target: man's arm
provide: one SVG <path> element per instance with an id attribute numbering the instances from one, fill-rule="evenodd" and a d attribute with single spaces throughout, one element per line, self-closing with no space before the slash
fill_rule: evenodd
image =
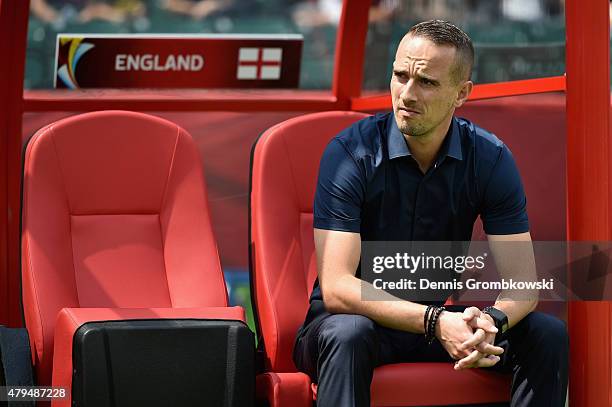
<path id="1" fill-rule="evenodd" d="M 318 229 L 314 229 L 314 237 L 317 256 L 317 263 L 318 275 L 324 302 L 327 310 L 332 313 L 360 314 L 366 316 L 384 326 L 391 328 L 417 333 L 424 333 L 423 324 L 423 319 L 426 306 L 401 300 L 391 295 L 381 292 L 389 300 L 373 301 L 362 301 L 362 284 L 367 284 L 355 276 L 360 257 L 361 244 L 360 233 L 355 233 Z"/>
<path id="2" fill-rule="evenodd" d="M 360 314 L 368 317 L 383 326 L 415 333 L 424 333 L 424 313 L 427 306 L 399 299 L 387 293 L 381 292 L 385 297 L 379 301 L 363 301 L 361 297 L 362 287 L 368 283 L 354 276 L 360 259 L 361 239 L 358 233 L 314 229 L 314 235 L 319 281 L 326 309 L 332 313 Z M 463 319 L 461 313 L 443 312 L 438 319 L 436 335 L 451 357 L 459 359 L 469 355 L 469 351 L 460 349 L 461 344 L 473 336 L 473 330 Z M 495 331 L 494 325 L 483 319 L 479 319 L 478 327 L 490 332 Z M 483 360 L 479 366 L 489 366 L 497 362 L 493 360 Z M 491 346 L 490 351 L 498 354 L 502 353 L 503 349 Z"/>
<path id="3" fill-rule="evenodd" d="M 511 278 L 524 281 L 533 281 L 536 277 L 532 243 L 528 230 L 529 225 L 526 207 L 526 197 L 518 169 L 510 151 L 503 143 L 500 147 L 498 159 L 491 170 L 490 176 L 482 186 L 484 192 L 482 209 L 480 216 L 501 278 Z M 509 321 L 509 326 L 513 326 L 537 306 L 537 292 L 505 290 L 501 292 L 496 301 L 494 306 L 506 314 Z M 486 334 L 481 330 L 476 330 L 474 336 L 463 344 L 464 348 L 475 349 L 469 357 L 463 359 L 457 364 L 457 368 L 473 367 L 475 361 L 486 356 L 485 347 L 495 341 L 495 335 Z M 473 327 L 479 319 L 484 319 L 493 323 L 492 317 L 475 307 L 470 307 L 464 311 L 464 320 Z"/>
<path id="4" fill-rule="evenodd" d="M 536 268 L 530 232 L 516 234 L 504 235 L 487 235 L 489 245 L 495 261 L 500 277 L 504 279 L 513 279 L 517 281 L 537 281 Z M 527 315 L 534 310 L 538 302 L 538 290 L 504 290 L 498 296 L 493 306 L 505 313 L 508 317 L 509 327 L 514 326 Z M 473 337 L 463 344 L 464 349 L 475 349 L 470 355 L 457 363 L 456 369 L 471 368 L 480 359 L 486 357 L 488 352 L 484 352 L 486 344 L 494 343 L 495 335 L 477 329 Z M 469 307 L 464 314 L 464 320 L 474 327 L 479 319 L 485 319 L 494 324 L 493 319 L 487 314 L 482 312 L 475 307 Z"/>
<path id="5" fill-rule="evenodd" d="M 487 235 L 489 245 L 495 261 L 500 277 L 504 279 L 512 279 L 516 281 L 537 281 L 536 267 L 531 237 L 529 232 L 519 234 L 505 235 Z M 504 290 L 497 297 L 494 307 L 505 313 L 508 317 L 509 327 L 514 326 L 527 315 L 536 308 L 538 301 L 538 290 Z"/>

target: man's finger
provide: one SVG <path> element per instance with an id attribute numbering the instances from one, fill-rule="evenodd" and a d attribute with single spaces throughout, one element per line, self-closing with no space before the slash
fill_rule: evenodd
<path id="1" fill-rule="evenodd" d="M 498 356 L 489 355 L 487 357 L 480 359 L 476 362 L 476 367 L 489 367 L 494 366 L 502 359 Z"/>
<path id="2" fill-rule="evenodd" d="M 476 317 L 480 316 L 481 312 L 477 307 L 469 307 L 464 310 L 463 315 L 463 320 L 468 321 Z"/>
<path id="3" fill-rule="evenodd" d="M 484 357 L 484 354 L 481 353 L 477 351 L 474 351 L 467 356 L 457 362 L 456 363 L 454 367 L 455 370 L 459 370 L 467 368 L 474 364 L 480 359 Z"/>
<path id="4" fill-rule="evenodd" d="M 488 356 L 479 358 L 474 362 L 470 364 L 466 361 L 467 357 L 457 362 L 454 367 L 455 370 L 462 370 L 472 368 L 481 368 L 492 367 L 500 361 L 500 356 L 489 355 Z"/>
<path id="5" fill-rule="evenodd" d="M 481 318 L 476 318 L 471 321 L 470 326 L 472 326 L 472 328 L 479 328 L 484 330 L 485 332 L 490 333 L 497 333 L 498 329 L 489 321 L 485 319 Z"/>
<path id="6" fill-rule="evenodd" d="M 486 337 L 486 332 L 482 329 L 477 329 L 471 337 L 465 341 L 461 344 L 462 349 L 468 349 L 474 347 L 484 341 Z"/>
<path id="7" fill-rule="evenodd" d="M 478 360 L 473 367 L 484 368 L 491 367 L 498 363 L 501 359 L 497 356 L 488 356 L 490 357 L 485 357 Z"/>
<path id="8" fill-rule="evenodd" d="M 485 341 L 486 342 L 482 342 L 477 345 L 475 345 L 475 349 L 481 352 L 482 353 L 490 355 L 500 355 L 504 353 L 504 349 L 502 347 L 491 345 L 493 344 L 488 343 Z"/>

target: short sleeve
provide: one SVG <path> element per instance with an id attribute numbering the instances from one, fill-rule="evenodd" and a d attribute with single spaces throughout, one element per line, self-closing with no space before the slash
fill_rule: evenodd
<path id="1" fill-rule="evenodd" d="M 314 228 L 359 233 L 361 224 L 361 208 L 365 192 L 365 183 L 358 166 L 353 157 L 339 139 L 334 138 L 327 146 L 321 159 L 313 209 Z"/>
<path id="2" fill-rule="evenodd" d="M 522 233 L 529 231 L 529 225 L 526 207 L 526 198 L 522 182 L 514 159 L 510 151 L 506 146 L 502 145 L 498 160 L 495 164 L 485 190 L 481 216 L 485 233 L 492 235 L 502 235 Z"/>

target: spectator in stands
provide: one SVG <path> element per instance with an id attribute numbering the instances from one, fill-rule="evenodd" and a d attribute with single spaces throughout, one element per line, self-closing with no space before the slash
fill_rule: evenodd
<path id="1" fill-rule="evenodd" d="M 539 21 L 547 17 L 557 16 L 563 13 L 564 5 L 564 0 L 503 0 L 502 7 L 503 15 L 505 19 L 517 21 L 534 22 Z"/>
<path id="2" fill-rule="evenodd" d="M 339 23 L 342 10 L 342 0 L 307 0 L 295 2 L 292 15 L 294 22 L 304 31 L 309 31 L 317 27 L 331 25 L 335 26 Z M 369 22 L 374 23 L 389 22 L 392 18 L 395 12 L 399 8 L 401 4 L 399 0 L 372 0 L 369 12 Z"/>
<path id="3" fill-rule="evenodd" d="M 175 13 L 190 16 L 196 20 L 202 20 L 213 14 L 226 11 L 234 5 L 234 0 L 164 0 L 162 4 L 162 8 Z"/>
<path id="4" fill-rule="evenodd" d="M 145 6 L 142 0 L 116 0 L 112 1 L 94 0 L 31 0 L 31 11 L 34 16 L 46 23 L 54 25 L 59 29 L 63 28 L 67 22 L 73 21 L 82 23 L 86 23 L 95 20 L 107 21 L 113 23 L 122 23 L 131 17 L 141 16 L 145 11 Z"/>
<path id="5" fill-rule="evenodd" d="M 322 156 L 314 204 L 314 236 L 319 277 L 313 289 L 305 322 L 298 332 L 294 352 L 295 365 L 318 383 L 317 402 L 318 407 L 370 407 L 370 383 L 374 368 L 384 364 L 415 361 L 453 362 L 456 370 L 472 368 L 495 368 L 513 373 L 511 407 L 561 407 L 565 405 L 568 375 L 568 336 L 564 323 L 554 317 L 533 311 L 537 304 L 537 291 L 502 291 L 492 307 L 469 307 L 459 313 L 441 306 L 447 297 L 423 303 L 401 300 L 382 291 L 382 301 L 363 301 L 360 258 L 361 241 L 470 241 L 475 220 L 480 216 L 501 277 L 533 282 L 537 277 L 526 208 L 526 199 L 519 173 L 509 149 L 494 135 L 466 120 L 453 117 L 454 111 L 467 100 L 473 85 L 470 78 L 474 57 L 472 42 L 466 34 L 448 22 L 434 20 L 415 25 L 404 37 L 397 49 L 391 82 L 393 112 L 364 119 L 343 131 L 330 142 Z"/>

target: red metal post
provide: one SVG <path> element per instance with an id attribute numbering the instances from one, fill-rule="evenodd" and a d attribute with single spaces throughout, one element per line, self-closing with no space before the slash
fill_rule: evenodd
<path id="1" fill-rule="evenodd" d="M 22 109 L 23 85 L 27 36 L 27 24 L 29 12 L 29 0 L 0 0 L 0 54 L 3 58 L 3 62 L 0 66 L 0 135 L 0 323 L 16 326 L 21 325 L 20 299 L 19 252 L 20 226 L 20 184 L 22 139 Z"/>
<path id="2" fill-rule="evenodd" d="M 7 202 L 7 167 L 1 163 L 6 163 L 7 159 L 7 136 L 6 132 L 7 122 L 6 114 L 8 102 L 6 93 L 0 93 L 0 324 L 6 324 L 8 321 L 8 272 L 7 249 L 7 221 L 5 215 L 8 209 Z M 4 54 L 7 40 L 3 40 L 5 32 L 5 18 L 3 12 L 6 0 L 0 0 L 0 54 Z M 3 73 L 7 68 L 7 63 L 0 65 L 0 79 L 5 82 Z"/>
<path id="3" fill-rule="evenodd" d="M 610 187 L 611 177 L 611 149 L 609 125 L 610 104 L 609 15 L 609 0 L 566 0 L 567 140 L 568 240 L 610 240 L 612 236 Z M 571 302 L 569 307 L 570 353 L 570 406 L 575 407 L 612 407 L 612 360 L 611 356 L 612 311 L 610 302 Z"/>
<path id="4" fill-rule="evenodd" d="M 333 95 L 337 97 L 338 101 L 346 103 L 345 109 L 349 109 L 350 98 L 359 96 L 361 92 L 363 69 L 365 52 L 365 41 L 368 29 L 368 19 L 371 0 L 344 0 L 341 18 L 337 30 L 334 72 L 332 90 Z"/>

